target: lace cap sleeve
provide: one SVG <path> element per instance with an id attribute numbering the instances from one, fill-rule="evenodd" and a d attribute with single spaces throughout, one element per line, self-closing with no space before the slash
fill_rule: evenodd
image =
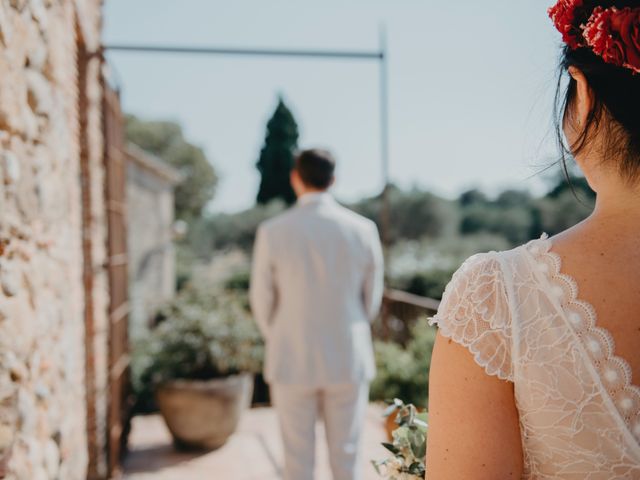
<path id="1" fill-rule="evenodd" d="M 474 356 L 476 362 L 486 370 L 487 374 L 497 376 L 504 380 L 513 381 L 511 317 L 501 264 L 494 254 L 479 254 L 468 259 L 453 276 L 445 291 L 438 312 L 430 321 L 430 325 L 437 324 L 442 335 L 469 349 Z"/>

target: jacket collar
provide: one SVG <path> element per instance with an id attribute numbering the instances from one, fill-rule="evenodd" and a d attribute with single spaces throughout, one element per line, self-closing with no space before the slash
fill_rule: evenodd
<path id="1" fill-rule="evenodd" d="M 327 192 L 306 193 L 297 200 L 297 205 L 301 206 L 317 204 L 324 203 L 330 203 L 335 202 L 331 194 Z"/>

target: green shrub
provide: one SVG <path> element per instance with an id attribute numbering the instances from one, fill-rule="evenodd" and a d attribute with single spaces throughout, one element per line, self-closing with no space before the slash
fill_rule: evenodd
<path id="1" fill-rule="evenodd" d="M 411 375 L 414 369 L 412 364 L 413 360 L 412 356 L 399 345 L 392 342 L 388 342 L 376 341 L 374 345 L 377 369 L 377 375 L 371 384 L 370 391 L 370 398 L 373 400 L 387 400 L 395 398 L 408 398 L 408 391 L 412 383 Z"/>
<path id="2" fill-rule="evenodd" d="M 428 377 L 433 346 L 436 334 L 435 328 L 428 327 L 424 322 L 418 322 L 412 330 L 412 339 L 405 349 L 396 343 L 376 341 L 374 346 L 378 373 L 371 385 L 370 399 L 385 401 L 395 398 L 400 398 L 419 407 L 426 407 L 428 396 Z"/>
<path id="3" fill-rule="evenodd" d="M 399 278 L 391 279 L 392 287 L 396 289 L 405 291 L 413 294 L 440 300 L 446 286 L 450 281 L 454 271 L 450 269 L 435 269 L 430 271 L 420 272 L 416 272 Z"/>
<path id="4" fill-rule="evenodd" d="M 238 271 L 231 275 L 225 282 L 225 289 L 231 291 L 246 292 L 249 290 L 250 282 L 250 278 L 251 274 L 249 270 L 241 270 L 243 271 Z"/>

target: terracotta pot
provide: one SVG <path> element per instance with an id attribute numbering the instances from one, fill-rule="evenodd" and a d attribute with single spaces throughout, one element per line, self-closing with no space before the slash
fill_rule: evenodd
<path id="1" fill-rule="evenodd" d="M 178 448 L 185 449 L 201 449 L 210 450 L 220 448 L 235 431 L 239 422 L 242 412 L 250 406 L 253 387 L 253 375 L 243 374 L 224 378 L 205 381 L 187 380 L 176 380 L 163 384 L 156 393 L 157 404 Z"/>

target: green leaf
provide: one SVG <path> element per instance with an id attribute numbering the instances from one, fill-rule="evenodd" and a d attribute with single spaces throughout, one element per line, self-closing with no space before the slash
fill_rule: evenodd
<path id="1" fill-rule="evenodd" d="M 385 448 L 395 455 L 400 455 L 401 453 L 401 451 L 393 444 L 385 442 L 383 442 L 382 445 Z"/>

